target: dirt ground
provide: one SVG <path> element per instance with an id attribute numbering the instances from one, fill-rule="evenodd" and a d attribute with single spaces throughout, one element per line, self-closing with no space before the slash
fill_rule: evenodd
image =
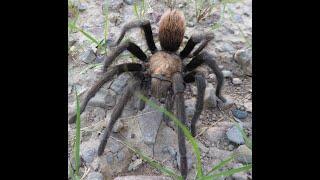
<path id="1" fill-rule="evenodd" d="M 235 119 L 232 111 L 236 109 L 244 110 L 248 116 L 240 121 L 248 138 L 252 140 L 252 78 L 234 58 L 235 53 L 242 50 L 251 48 L 252 26 L 251 0 L 228 1 L 225 5 L 220 1 L 216 0 L 210 1 L 212 9 L 199 23 L 196 19 L 196 4 L 194 0 L 176 1 L 175 8 L 179 9 L 184 12 L 186 19 L 186 28 L 185 37 L 179 51 L 183 48 L 192 34 L 200 32 L 209 31 L 214 33 L 215 37 L 206 48 L 214 57 L 221 70 L 230 71 L 231 75 L 225 78 L 225 82 L 222 93 L 234 106 L 221 110 L 218 108 L 205 108 L 201 115 L 197 126 L 198 132 L 204 132 L 196 138 L 210 151 L 202 153 L 202 157 L 204 170 L 207 171 L 217 162 L 220 157 L 216 158 L 210 152 L 216 148 L 224 152 L 234 152 L 240 145 L 229 141 L 225 134 L 227 126 L 229 129 Z M 68 100 L 69 114 L 73 113 L 75 105 L 75 92 L 73 87 L 76 87 L 81 99 L 88 90 L 99 78 L 101 74 L 101 64 L 95 43 L 79 31 L 69 31 L 68 84 Z M 80 10 L 76 25 L 100 41 L 104 38 L 104 26 L 105 18 L 103 1 L 93 0 L 83 0 L 79 2 L 74 0 L 68 3 L 73 4 Z M 134 1 L 110 0 L 108 6 L 108 34 L 107 38 L 112 41 L 119 35 L 122 25 L 138 18 L 135 13 L 134 5 L 128 5 L 132 2 L 141 2 L 136 0 Z M 143 18 L 151 21 L 156 47 L 160 48 L 158 37 L 159 20 L 162 14 L 168 7 L 168 1 L 149 0 L 145 0 L 145 13 Z M 92 110 L 83 117 L 88 119 L 81 123 L 81 127 L 93 126 L 99 124 L 94 135 L 90 132 L 82 131 L 82 136 L 81 145 L 88 142 L 94 136 L 99 136 L 105 125 L 101 125 L 101 120 L 110 117 L 113 104 L 104 113 L 97 110 Z M 144 161 L 135 171 L 128 171 L 127 166 L 121 172 L 111 173 L 112 177 L 128 175 L 160 175 L 161 173 L 153 168 Z M 149 56 L 152 54 L 148 51 L 142 31 L 137 28 L 127 33 L 126 37 L 130 39 L 137 44 Z M 84 164 L 81 168 L 81 173 L 85 179 L 90 179 L 88 173 L 96 171 L 102 173 L 105 179 L 108 179 L 100 166 L 96 168 L 91 165 Z M 214 127 L 223 130 L 224 136 L 218 143 L 213 143 L 214 140 L 209 139 L 210 135 L 207 130 Z M 126 52 L 117 59 L 116 65 L 125 62 L 135 62 L 139 61 L 127 52 Z M 185 97 L 186 101 L 196 97 L 194 90 L 196 84 L 187 84 L 186 88 Z M 70 159 L 74 139 L 75 129 L 74 125 L 70 125 L 68 130 L 69 134 L 69 145 L 68 150 Z M 215 77 L 210 69 L 205 67 L 208 72 L 206 76 L 207 83 L 211 83 L 215 87 L 217 83 Z M 228 177 L 231 179 L 251 179 L 251 171 L 237 176 Z M 129 109 L 122 117 L 136 116 L 137 112 Z M 69 15 L 70 20 L 75 16 L 70 8 Z M 105 86 L 110 86 L 118 77 L 114 77 L 115 80 Z M 240 79 L 241 83 L 235 83 L 236 79 Z M 108 47 L 107 52 L 112 50 Z M 232 167 L 238 163 L 233 163 Z"/>

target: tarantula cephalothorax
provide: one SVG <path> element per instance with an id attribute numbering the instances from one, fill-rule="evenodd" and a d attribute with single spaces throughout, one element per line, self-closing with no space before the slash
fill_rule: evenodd
<path id="1" fill-rule="evenodd" d="M 205 33 L 193 35 L 188 41 L 185 47 L 180 53 L 176 53 L 183 39 L 185 30 L 185 19 L 183 13 L 177 10 L 167 10 L 160 19 L 159 38 L 162 50 L 157 50 L 153 38 L 150 21 L 135 21 L 127 24 L 123 27 L 120 35 L 115 44 L 116 48 L 104 61 L 103 72 L 102 78 L 90 89 L 80 107 L 80 113 L 83 112 L 88 102 L 95 94 L 101 86 L 111 79 L 114 75 L 118 75 L 124 72 L 133 72 L 133 78 L 129 82 L 114 108 L 108 125 L 103 134 L 98 150 L 98 156 L 102 155 L 113 127 L 116 121 L 121 114 L 124 107 L 132 95 L 137 91 L 147 96 L 150 89 L 151 91 L 151 96 L 158 98 L 166 98 L 165 106 L 168 111 L 175 110 L 175 116 L 185 124 L 186 124 L 184 97 L 185 83 L 195 82 L 198 91 L 196 103 L 196 110 L 191 121 L 191 132 L 194 137 L 196 133 L 195 125 L 203 109 L 205 88 L 206 87 L 204 74 L 197 70 L 197 67 L 204 64 L 210 67 L 216 75 L 217 82 L 216 95 L 221 101 L 226 102 L 225 98 L 221 94 L 221 89 L 223 85 L 223 76 L 216 64 L 212 55 L 202 50 L 213 37 L 213 33 Z M 149 58 L 146 55 L 136 44 L 129 41 L 120 44 L 126 32 L 134 27 L 139 27 L 143 29 L 148 47 L 152 54 Z M 186 178 L 188 169 L 187 164 L 185 140 L 182 130 L 178 127 L 178 138 L 180 157 L 180 170 L 183 177 Z M 126 49 L 143 62 L 141 63 L 130 63 L 122 64 L 111 67 L 108 66 Z M 193 58 L 187 65 L 183 65 L 182 61 L 188 57 Z M 76 115 L 75 114 L 69 119 L 69 123 L 74 123 Z M 139 105 L 140 110 L 144 109 L 144 104 L 142 100 Z M 168 116 L 162 116 L 165 122 L 169 121 Z M 198 48 L 191 52 L 198 43 Z"/>

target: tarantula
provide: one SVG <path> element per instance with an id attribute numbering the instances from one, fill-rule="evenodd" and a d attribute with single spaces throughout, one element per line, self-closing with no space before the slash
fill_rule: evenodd
<path id="1" fill-rule="evenodd" d="M 176 52 L 181 44 L 184 37 L 185 27 L 185 19 L 183 13 L 178 10 L 167 10 L 162 16 L 160 20 L 159 33 L 159 39 L 162 50 L 158 50 L 154 42 L 151 26 L 149 20 L 142 20 L 134 21 L 125 25 L 122 29 L 119 38 L 115 43 L 116 49 L 105 59 L 103 69 L 103 76 L 90 90 L 80 106 L 80 112 L 83 112 L 88 102 L 95 94 L 101 86 L 111 79 L 114 75 L 118 75 L 124 72 L 133 72 L 133 77 L 126 87 L 114 108 L 108 125 L 103 134 L 98 150 L 98 156 L 102 155 L 113 127 L 123 110 L 130 97 L 138 91 L 146 96 L 151 89 L 151 96 L 159 99 L 165 97 L 165 108 L 169 111 L 175 110 L 175 116 L 186 125 L 184 92 L 185 88 L 185 83 L 191 83 L 195 81 L 198 93 L 196 100 L 196 110 L 191 121 L 191 132 L 193 136 L 197 135 L 195 125 L 203 109 L 204 103 L 204 96 L 206 84 L 204 75 L 201 71 L 197 70 L 197 67 L 204 64 L 210 67 L 216 75 L 217 82 L 216 95 L 223 103 L 227 101 L 221 94 L 224 78 L 215 61 L 212 55 L 205 51 L 202 51 L 208 43 L 214 37 L 212 33 L 207 33 L 195 34 L 191 36 L 183 50 L 179 53 Z M 127 30 L 139 27 L 143 29 L 149 51 L 153 54 L 149 57 L 133 42 L 127 41 L 120 44 Z M 188 169 L 187 164 L 185 138 L 182 130 L 178 127 L 178 138 L 180 157 L 180 170 L 183 177 L 186 178 Z M 141 61 L 141 63 L 130 63 L 122 64 L 111 67 L 108 66 L 126 49 Z M 188 57 L 193 59 L 185 66 L 182 62 Z M 75 114 L 69 119 L 69 123 L 74 123 L 76 115 Z M 139 110 L 143 109 L 145 105 L 143 101 L 140 101 Z M 164 114 L 163 118 L 166 123 L 170 120 Z M 198 48 L 191 52 L 198 43 Z"/>

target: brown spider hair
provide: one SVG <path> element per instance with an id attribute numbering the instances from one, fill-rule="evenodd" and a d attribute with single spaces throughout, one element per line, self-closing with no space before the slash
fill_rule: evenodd
<path id="1" fill-rule="evenodd" d="M 182 12 L 178 10 L 167 10 L 162 16 L 160 20 L 159 33 L 159 38 L 160 44 L 163 50 L 170 51 L 174 52 L 178 50 L 181 43 L 183 39 L 185 30 L 185 18 Z"/>

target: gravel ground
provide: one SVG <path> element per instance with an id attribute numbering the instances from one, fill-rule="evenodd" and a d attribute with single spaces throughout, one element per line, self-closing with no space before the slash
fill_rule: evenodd
<path id="1" fill-rule="evenodd" d="M 186 31 L 181 50 L 191 35 L 196 32 L 213 31 L 216 38 L 210 42 L 206 50 L 214 56 L 225 77 L 225 84 L 223 88 L 223 94 L 228 100 L 230 106 L 219 109 L 216 104 L 206 106 L 197 124 L 197 139 L 200 147 L 203 167 L 205 172 L 234 152 L 243 155 L 232 162 L 225 168 L 235 168 L 252 161 L 251 150 L 244 145 L 244 140 L 238 129 L 234 127 L 234 120 L 238 121 L 248 137 L 252 139 L 252 82 L 251 73 L 252 55 L 251 48 L 252 26 L 252 0 L 242 0 L 226 4 L 222 14 L 223 4 L 219 1 L 212 0 L 212 11 L 201 22 L 196 21 L 195 1 L 176 1 L 175 7 L 183 11 L 186 18 Z M 116 177 L 129 175 L 134 176 L 142 175 L 146 176 L 161 175 L 159 171 L 152 168 L 147 163 L 142 161 L 127 148 L 114 140 L 109 140 L 106 151 L 101 158 L 97 157 L 96 149 L 99 143 L 99 137 L 110 117 L 112 109 L 125 85 L 130 78 L 130 74 L 124 73 L 105 84 L 81 115 L 81 151 L 82 164 L 80 172 L 84 179 L 112 179 Z M 178 172 L 176 131 L 166 126 L 161 120 L 156 120 L 148 127 L 143 127 L 143 122 L 147 119 L 156 119 L 160 114 L 149 109 L 140 112 L 134 107 L 138 99 L 132 98 L 126 107 L 115 128 L 112 136 L 126 140 L 153 158 L 174 169 Z M 101 59 L 95 44 L 80 32 L 73 32 L 69 31 L 68 85 L 68 99 L 69 115 L 74 111 L 75 103 L 75 92 L 73 87 L 76 87 L 81 99 L 92 85 L 101 77 Z M 94 0 L 79 2 L 70 0 L 69 4 L 75 4 L 74 9 L 79 9 L 79 16 L 76 25 L 100 41 L 104 38 L 104 24 L 103 5 L 102 1 Z M 112 41 L 118 36 L 121 28 L 124 24 L 136 19 L 133 2 L 141 2 L 136 0 L 109 0 L 108 16 L 109 22 L 108 39 Z M 151 21 L 156 44 L 159 49 L 158 34 L 159 20 L 162 14 L 168 7 L 165 1 L 145 0 L 146 4 L 145 18 Z M 193 114 L 195 107 L 196 89 L 194 84 L 187 84 L 185 94 L 187 115 Z M 145 51 L 147 47 L 142 33 L 138 28 L 127 33 L 127 37 L 137 44 Z M 207 85 L 207 99 L 209 103 L 216 97 L 210 97 L 210 92 L 215 91 L 216 81 L 215 76 L 209 68 L 203 67 L 208 70 L 206 75 Z M 70 160 L 75 131 L 75 125 L 69 125 L 69 142 L 68 151 Z M 117 59 L 116 64 L 127 62 L 137 62 L 127 51 Z M 251 171 L 236 174 L 225 179 L 251 179 Z M 188 175 L 188 180 L 195 176 L 195 162 L 194 155 L 190 153 L 190 161 L 192 165 Z M 73 18 L 74 14 L 69 6 L 69 19 Z M 217 23 L 221 25 L 213 30 L 213 25 Z M 188 152 L 192 151 L 188 144 Z M 145 136 L 151 134 L 150 138 Z M 170 150 L 164 151 L 165 148 Z"/>

